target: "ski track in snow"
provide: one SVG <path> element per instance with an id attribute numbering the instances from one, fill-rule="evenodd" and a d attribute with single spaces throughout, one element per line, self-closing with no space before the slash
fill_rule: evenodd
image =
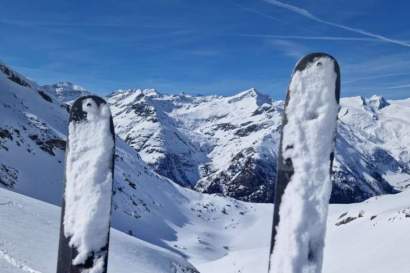
<path id="1" fill-rule="evenodd" d="M 4 259 L 6 262 L 15 267 L 29 273 L 43 273 L 40 271 L 38 271 L 26 265 L 25 263 L 18 260 L 9 254 L 8 255 L 7 251 L 0 249 L 0 258 Z"/>

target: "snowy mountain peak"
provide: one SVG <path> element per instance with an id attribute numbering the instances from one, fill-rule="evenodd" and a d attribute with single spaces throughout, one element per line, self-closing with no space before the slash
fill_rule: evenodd
<path id="1" fill-rule="evenodd" d="M 148 89 L 134 88 L 130 88 L 128 89 L 119 89 L 112 92 L 109 96 L 110 97 L 118 95 L 134 95 L 139 96 L 137 95 L 146 96 L 160 96 L 161 94 L 155 89 Z"/>
<path id="2" fill-rule="evenodd" d="M 246 99 L 251 99 L 255 100 L 256 104 L 259 106 L 260 106 L 265 103 L 272 103 L 272 99 L 268 96 L 259 92 L 254 88 L 252 88 L 241 92 L 237 94 L 232 96 L 229 101 L 230 103 L 235 102 Z"/>
<path id="3" fill-rule="evenodd" d="M 65 90 L 85 91 L 86 91 L 86 89 L 80 86 L 68 81 L 61 81 L 59 82 L 52 85 L 52 86 L 56 88 L 58 92 L 61 92 Z"/>
<path id="4" fill-rule="evenodd" d="M 252 97 L 257 97 L 255 96 L 262 94 L 260 93 L 255 89 L 257 88 L 251 88 L 249 89 L 248 89 L 238 93 L 237 96 L 243 96 L 248 95 Z"/>
<path id="5" fill-rule="evenodd" d="M 357 106 L 359 105 L 372 112 L 376 112 L 390 105 L 390 103 L 382 96 L 374 95 L 369 98 L 368 98 L 361 96 L 354 97 L 344 98 L 345 101 L 349 101 L 349 104 Z"/>
<path id="6" fill-rule="evenodd" d="M 270 140 L 269 133 L 273 125 L 278 128 L 281 119 L 280 114 L 272 104 L 271 98 L 258 93 L 254 88 L 229 97 L 217 96 L 169 95 L 157 95 L 151 91 L 123 91 L 112 94 L 108 99 L 112 109 L 117 134 L 140 153 L 141 158 L 161 174 L 170 178 L 181 185 L 193 187 L 201 180 L 201 185 L 197 189 L 202 191 L 223 193 L 235 197 L 250 201 L 264 201 L 269 200 L 273 181 L 261 177 L 272 177 L 274 172 L 274 165 L 261 167 L 259 155 L 264 154 L 266 158 L 274 160 L 273 156 L 274 152 L 270 149 L 262 149 L 263 142 Z M 221 181 L 221 186 L 204 186 L 216 180 Z M 229 182 L 230 186 L 223 187 L 222 184 Z M 248 183 L 253 176 L 253 183 Z M 254 144 L 250 150 L 249 143 Z M 233 188 L 241 188 L 238 192 Z"/>
<path id="7" fill-rule="evenodd" d="M 385 107 L 390 105 L 384 97 L 382 96 L 373 95 L 372 97 L 367 100 L 367 105 L 369 105 L 372 109 L 376 110 L 380 110 Z"/>
<path id="8" fill-rule="evenodd" d="M 155 89 L 145 89 L 141 92 L 146 96 L 149 96 L 156 97 L 160 95 L 160 93 Z"/>
<path id="9" fill-rule="evenodd" d="M 74 100 L 82 96 L 90 95 L 91 93 L 81 86 L 75 84 L 68 81 L 62 81 L 54 84 L 41 86 L 43 89 L 53 94 L 62 102 L 69 102 Z"/>

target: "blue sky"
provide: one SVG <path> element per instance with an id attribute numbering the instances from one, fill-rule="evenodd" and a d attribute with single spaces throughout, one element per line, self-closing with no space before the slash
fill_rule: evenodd
<path id="1" fill-rule="evenodd" d="M 410 21 L 408 17 L 410 1 L 354 0 L 282 0 L 142 0 L 66 0 L 15 0 L 2 3 L 0 14 L 0 59 L 22 73 L 42 84 L 68 80 L 104 95 L 117 88 L 155 88 L 162 92 L 169 93 L 219 94 L 228 95 L 253 87 L 278 99 L 284 96 L 292 69 L 298 58 L 311 51 L 325 51 L 336 57 L 341 65 L 343 96 L 380 94 L 390 98 L 410 97 Z"/>

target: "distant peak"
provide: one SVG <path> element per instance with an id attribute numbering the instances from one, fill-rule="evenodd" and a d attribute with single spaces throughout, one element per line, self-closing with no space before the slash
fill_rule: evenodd
<path id="1" fill-rule="evenodd" d="M 235 96 L 250 96 L 254 97 L 260 95 L 261 95 L 255 88 L 251 88 L 244 91 L 240 92 Z"/>
<path id="2" fill-rule="evenodd" d="M 112 95 L 121 94 L 132 94 L 136 93 L 137 94 L 141 94 L 145 96 L 157 96 L 161 94 L 155 89 L 146 89 L 134 88 L 130 88 L 128 89 L 119 89 L 113 92 Z"/>
<path id="3" fill-rule="evenodd" d="M 145 89 L 142 91 L 144 95 L 149 96 L 157 96 L 161 94 L 155 89 Z"/>
<path id="4" fill-rule="evenodd" d="M 67 81 L 61 81 L 50 85 L 46 85 L 42 86 L 43 89 L 56 95 L 58 99 L 62 102 L 69 102 L 74 100 L 82 96 L 88 95 L 91 93 L 84 88 L 71 82 Z"/>
<path id="5" fill-rule="evenodd" d="M 387 101 L 383 96 L 373 95 L 373 96 L 368 99 L 367 98 L 366 104 L 371 107 L 375 110 L 379 110 L 390 105 Z"/>
<path id="6" fill-rule="evenodd" d="M 61 81 L 51 85 L 51 86 L 57 89 L 60 89 L 61 91 L 65 90 L 76 91 L 86 91 L 86 89 L 81 86 L 80 86 L 68 81 Z"/>
<path id="7" fill-rule="evenodd" d="M 255 88 L 250 88 L 235 95 L 231 97 L 231 98 L 229 101 L 230 103 L 242 100 L 243 99 L 250 98 L 254 98 L 256 101 L 257 105 L 262 105 L 262 104 L 271 102 L 271 101 L 270 97 L 257 91 Z"/>

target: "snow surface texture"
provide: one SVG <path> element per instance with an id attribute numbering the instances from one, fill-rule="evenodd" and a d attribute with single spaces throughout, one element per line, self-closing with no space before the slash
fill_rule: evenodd
<path id="1" fill-rule="evenodd" d="M 86 272 L 95 273 L 103 272 L 105 253 L 100 253 L 102 248 L 107 245 L 110 221 L 112 186 L 112 164 L 114 149 L 114 138 L 110 129 L 111 121 L 111 114 L 108 104 L 98 104 L 92 98 L 82 99 L 82 108 L 86 115 L 85 120 L 75 121 L 70 121 L 69 126 L 68 148 L 66 162 L 65 210 L 64 219 L 64 234 L 69 239 L 70 246 L 77 248 L 78 254 L 73 261 L 73 265 L 79 265 L 84 263 L 90 255 L 95 255 L 93 268 Z"/>
<path id="2" fill-rule="evenodd" d="M 361 203 L 349 204 L 330 204 L 323 273 L 408 273 L 410 266 L 408 251 L 410 243 L 410 235 L 408 231 L 410 224 L 410 190 L 398 194 L 375 197 Z M 57 256 L 60 208 L 4 189 L 0 189 L 0 273 L 55 273 Z M 195 265 L 201 273 L 266 273 L 268 260 L 271 217 L 265 217 L 272 214 L 272 206 L 268 204 L 258 204 L 244 215 L 238 214 L 243 208 L 228 208 L 227 212 L 232 219 L 232 223 L 225 228 L 212 221 L 192 224 L 184 233 L 179 233 L 182 239 L 189 238 L 189 232 L 193 241 L 197 238 L 191 234 L 200 234 L 202 241 L 210 247 L 217 246 L 222 242 L 228 246 L 225 254 L 218 257 L 210 256 L 207 250 L 195 253 L 195 249 L 188 247 L 184 252 L 189 256 L 202 255 L 202 261 L 196 261 Z M 111 229 L 108 272 L 117 273 L 128 273 L 132 272 L 145 273 L 197 273 L 186 260 L 174 252 L 128 235 L 117 230 Z M 218 237 L 203 234 L 205 230 L 218 229 Z M 196 222 L 196 216 L 192 215 L 190 219 Z M 183 241 L 174 243 L 180 245 L 182 250 Z M 236 229 L 228 228 L 236 224 Z M 184 265 L 185 269 L 176 270 Z"/>
<path id="3" fill-rule="evenodd" d="M 330 178 L 330 156 L 334 148 L 334 144 L 338 106 L 335 96 L 336 81 L 335 62 L 328 57 L 317 57 L 302 70 L 296 70 L 292 78 L 289 88 L 289 100 L 285 112 L 287 121 L 283 129 L 282 148 L 283 160 L 291 159 L 294 172 L 284 192 L 279 210 L 280 221 L 277 227 L 277 233 L 271 261 L 271 272 L 290 273 L 321 273 L 328 204 L 332 186 Z"/>
<path id="4" fill-rule="evenodd" d="M 55 273 L 57 260 L 60 209 L 56 206 L 6 190 L 0 188 L 0 217 L 1 221 L 0 238 L 0 273 Z M 179 255 L 165 249 L 128 235 L 117 230 L 111 228 L 108 272 L 115 273 L 199 273 Z"/>

